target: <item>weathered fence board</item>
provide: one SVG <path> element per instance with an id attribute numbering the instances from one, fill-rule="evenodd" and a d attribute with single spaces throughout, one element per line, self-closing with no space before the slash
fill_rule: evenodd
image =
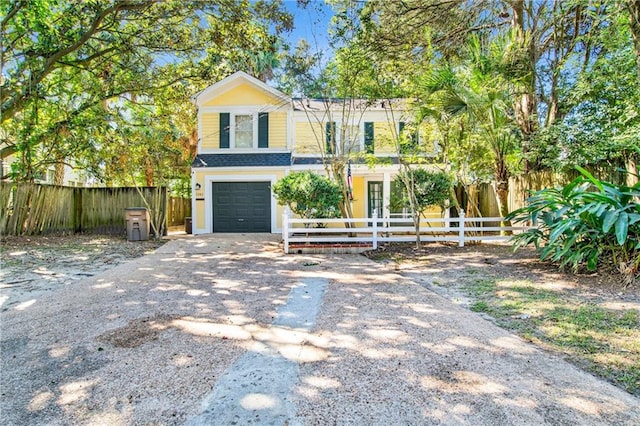
<path id="1" fill-rule="evenodd" d="M 535 191 L 565 185 L 580 175 L 576 169 L 561 173 L 550 171 L 539 171 L 509 178 L 509 193 L 508 206 L 510 212 L 525 206 L 527 198 Z M 490 182 L 458 187 L 456 191 L 461 208 L 465 209 L 470 215 L 488 217 L 496 217 L 501 216 L 494 186 Z M 622 185 L 626 180 L 626 173 L 616 170 L 595 168 L 589 170 L 596 178 Z"/>
<path id="2" fill-rule="evenodd" d="M 191 199 L 185 198 L 170 197 L 168 201 L 167 216 L 167 226 L 177 226 L 184 225 L 185 218 L 191 216 Z"/>
<path id="3" fill-rule="evenodd" d="M 147 207 L 150 211 L 150 215 L 160 236 L 167 232 L 167 219 L 170 215 L 173 221 L 184 222 L 184 216 L 190 212 L 190 202 L 181 200 L 169 202 L 166 188 L 147 187 L 141 188 L 74 188 L 37 184 L 0 182 L 0 235 L 30 235 L 48 233 L 88 233 L 122 235 L 126 233 L 124 209 L 131 207 Z M 189 212 L 184 205 L 189 205 Z"/>
<path id="4" fill-rule="evenodd" d="M 74 188 L 56 187 L 47 187 L 35 184 L 21 184 L 1 183 L 0 188 L 0 211 L 2 219 L 0 221 L 0 232 L 4 235 L 40 234 L 53 232 L 58 233 L 70 233 L 74 232 L 73 208 Z"/>

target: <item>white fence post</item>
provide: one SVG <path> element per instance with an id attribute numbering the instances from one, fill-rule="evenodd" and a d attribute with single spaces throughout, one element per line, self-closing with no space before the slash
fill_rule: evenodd
<path id="1" fill-rule="evenodd" d="M 285 207 L 283 215 L 282 226 L 282 234 L 284 245 L 284 250 L 285 254 L 289 254 L 289 225 L 290 211 L 288 207 Z"/>
<path id="2" fill-rule="evenodd" d="M 461 210 L 459 216 L 459 247 L 464 247 L 465 227 L 465 214 L 463 210 Z"/>
<path id="3" fill-rule="evenodd" d="M 374 209 L 372 213 L 372 220 L 373 218 L 372 227 L 372 245 L 374 250 L 378 248 L 377 224 L 378 214 L 377 209 Z"/>

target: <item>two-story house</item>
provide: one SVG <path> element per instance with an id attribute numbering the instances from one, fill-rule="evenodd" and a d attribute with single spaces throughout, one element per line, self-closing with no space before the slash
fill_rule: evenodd
<path id="1" fill-rule="evenodd" d="M 396 145 L 397 135 L 402 132 L 406 119 L 401 100 L 382 102 L 294 99 L 243 72 L 237 72 L 195 95 L 193 99 L 198 108 L 198 130 L 199 138 L 197 155 L 192 165 L 193 211 L 193 233 L 256 232 L 281 232 L 283 207 L 279 206 L 271 190 L 271 185 L 292 171 L 311 170 L 324 174 L 323 157 L 330 158 L 332 152 L 351 159 L 352 210 L 355 217 L 371 217 L 374 210 L 386 217 L 395 212 L 391 200 L 391 193 L 397 189 L 394 179 L 399 170 Z M 367 156 L 382 160 L 375 165 L 365 161 Z"/>

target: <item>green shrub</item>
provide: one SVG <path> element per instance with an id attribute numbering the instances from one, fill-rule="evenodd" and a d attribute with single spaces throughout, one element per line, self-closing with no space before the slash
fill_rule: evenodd
<path id="1" fill-rule="evenodd" d="M 558 263 L 562 267 L 569 266 L 575 271 L 585 266 L 589 270 L 595 270 L 603 264 L 613 264 L 624 276 L 628 285 L 637 277 L 640 263 L 640 204 L 636 201 L 640 195 L 640 183 L 630 187 L 598 180 L 582 167 L 576 167 L 583 174 L 562 188 L 550 188 L 535 192 L 527 201 L 527 206 L 512 212 L 506 219 L 515 222 L 531 223 L 535 227 L 512 238 L 516 249 L 532 243 L 539 251 L 541 260 L 550 260 Z"/>
<path id="2" fill-rule="evenodd" d="M 400 176 L 400 178 L 408 190 L 404 192 L 404 198 L 395 203 L 403 204 L 407 207 L 411 207 L 409 198 L 412 191 L 415 196 L 415 202 L 418 212 L 421 213 L 429 207 L 437 206 L 444 208 L 447 202 L 450 198 L 452 182 L 449 176 L 443 172 L 431 172 L 421 168 L 417 168 L 404 171 Z"/>
<path id="3" fill-rule="evenodd" d="M 272 188 L 275 195 L 280 205 L 288 205 L 291 211 L 304 218 L 337 218 L 341 216 L 339 208 L 339 205 L 343 197 L 339 185 L 324 176 L 319 175 L 309 171 L 302 172 L 294 172 L 279 180 Z"/>

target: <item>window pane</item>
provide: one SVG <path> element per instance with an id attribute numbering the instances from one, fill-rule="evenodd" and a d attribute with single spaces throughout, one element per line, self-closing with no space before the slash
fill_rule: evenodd
<path id="1" fill-rule="evenodd" d="M 253 148 L 253 119 L 252 115 L 236 115 L 235 118 L 236 122 L 235 129 L 235 148 Z"/>
<path id="2" fill-rule="evenodd" d="M 348 153 L 356 153 L 360 152 L 360 131 L 359 126 L 349 125 L 344 125 L 344 151 Z"/>

